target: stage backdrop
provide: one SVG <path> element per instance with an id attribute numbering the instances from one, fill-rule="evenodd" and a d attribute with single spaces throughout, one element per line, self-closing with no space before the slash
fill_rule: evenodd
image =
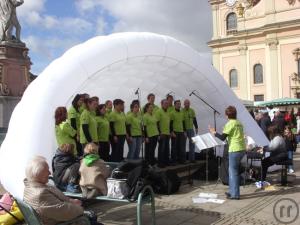
<path id="1" fill-rule="evenodd" d="M 138 97 L 134 94 L 138 87 L 142 96 L 142 104 L 146 103 L 146 95 L 153 92 L 156 96 L 156 104 L 160 106 L 160 100 L 165 97 L 167 93 L 172 92 L 176 99 L 190 98 L 191 106 L 195 109 L 201 133 L 207 132 L 209 124 L 213 125 L 213 111 L 194 96 L 189 97 L 189 93 L 194 90 L 200 96 L 219 111 L 221 115 L 217 117 L 217 130 L 221 132 L 226 120 L 223 112 L 228 105 L 236 105 L 239 120 L 243 123 L 246 134 L 252 137 L 260 145 L 269 144 L 263 133 L 219 73 L 214 68 L 211 62 L 187 45 L 170 37 L 151 33 L 118 33 L 107 36 L 96 37 L 72 48 L 59 58 L 52 62 L 30 85 L 25 92 L 22 99 L 15 109 L 11 118 L 7 135 L 1 147 L 0 154 L 0 179 L 5 188 L 14 195 L 21 197 L 23 192 L 23 180 L 25 175 L 24 168 L 29 159 L 35 155 L 42 155 L 50 162 L 57 147 L 54 130 L 54 109 L 59 106 L 69 106 L 76 93 L 88 93 L 92 96 L 99 96 L 101 104 L 107 99 L 123 98 L 126 103 L 126 111 L 129 110 L 129 103 Z"/>

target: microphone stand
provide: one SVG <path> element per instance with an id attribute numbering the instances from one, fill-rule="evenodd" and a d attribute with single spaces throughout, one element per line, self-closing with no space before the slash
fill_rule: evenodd
<path id="1" fill-rule="evenodd" d="M 142 137 L 143 139 L 144 129 L 144 122 L 142 109 L 141 104 L 141 94 L 139 88 L 138 88 L 135 93 L 138 97 L 139 104 L 139 108 L 141 115 L 141 121 L 142 133 Z M 142 139 L 141 150 L 142 156 L 142 160 L 144 160 L 144 146 L 143 141 Z"/>
<path id="2" fill-rule="evenodd" d="M 216 131 L 216 114 L 220 115 L 220 113 L 212 106 L 203 99 L 197 94 L 196 95 L 195 91 L 192 91 L 189 96 L 193 95 L 203 102 L 205 104 L 210 108 L 213 110 L 214 114 L 214 127 Z M 206 184 L 208 184 L 208 150 L 206 150 Z M 216 157 L 218 158 L 218 177 L 216 185 L 219 183 L 217 182 L 221 182 L 220 173 L 220 157 Z M 216 147 L 214 147 L 214 150 L 216 154 Z"/>

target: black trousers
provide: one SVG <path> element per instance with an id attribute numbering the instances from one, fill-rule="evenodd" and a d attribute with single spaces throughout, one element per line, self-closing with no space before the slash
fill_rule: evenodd
<path id="1" fill-rule="evenodd" d="M 149 142 L 145 144 L 145 157 L 146 163 L 147 161 L 150 165 L 154 165 L 155 163 L 155 151 L 157 144 L 158 136 L 152 136 L 154 137 L 149 137 Z"/>
<path id="2" fill-rule="evenodd" d="M 107 162 L 109 161 L 109 158 L 110 146 L 109 142 L 99 142 L 99 149 L 98 151 L 100 158 Z"/>
<path id="3" fill-rule="evenodd" d="M 161 165 L 167 165 L 169 164 L 170 146 L 169 147 L 170 141 L 170 136 L 168 135 L 161 135 L 159 139 L 158 156 L 158 164 Z"/>
<path id="4" fill-rule="evenodd" d="M 178 163 L 183 163 L 186 161 L 185 148 L 184 144 L 185 142 L 185 137 L 183 132 L 174 132 L 176 136 L 175 139 L 173 136 L 171 139 L 171 159 L 173 163 L 180 162 Z"/>
<path id="5" fill-rule="evenodd" d="M 114 162 L 121 162 L 123 159 L 124 148 L 125 138 L 127 136 L 123 135 L 117 135 L 118 140 L 115 143 L 114 139 L 111 144 L 112 146 L 111 161 Z"/>
<path id="6" fill-rule="evenodd" d="M 279 162 L 287 160 L 288 158 L 287 152 L 283 152 L 276 154 L 272 154 L 268 157 L 264 158 L 262 161 L 262 181 L 265 181 L 267 173 L 268 168 L 273 165 Z"/>
<path id="7" fill-rule="evenodd" d="M 77 151 L 77 156 L 79 157 L 83 156 L 83 148 L 81 143 L 77 141 L 76 142 L 76 146 L 73 147 L 76 147 Z"/>

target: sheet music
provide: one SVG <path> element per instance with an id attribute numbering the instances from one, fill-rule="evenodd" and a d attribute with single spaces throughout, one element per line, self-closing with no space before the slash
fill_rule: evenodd
<path id="1" fill-rule="evenodd" d="M 212 133 L 205 133 L 207 134 L 198 135 L 194 137 L 192 137 L 193 142 L 194 142 L 199 150 L 201 150 L 211 148 L 213 147 L 225 145 L 225 143 L 211 134 Z"/>

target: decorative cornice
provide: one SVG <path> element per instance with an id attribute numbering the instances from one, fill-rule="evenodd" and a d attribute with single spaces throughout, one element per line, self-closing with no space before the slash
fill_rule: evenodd
<path id="1" fill-rule="evenodd" d="M 266 43 L 269 47 L 271 50 L 276 50 L 277 48 L 278 43 L 279 45 L 278 39 L 274 38 L 270 38 L 272 39 L 268 39 L 267 38 Z"/>
<path id="2" fill-rule="evenodd" d="M 241 31 L 237 31 L 233 36 L 217 39 L 212 40 L 208 42 L 208 46 L 213 47 L 217 47 L 236 44 L 236 42 L 240 39 L 245 37 L 258 36 L 264 36 L 269 33 L 275 33 L 279 31 L 283 31 L 289 29 L 300 29 L 300 19 L 289 21 L 274 23 L 272 24 L 268 24 L 258 28 L 255 28 Z"/>

